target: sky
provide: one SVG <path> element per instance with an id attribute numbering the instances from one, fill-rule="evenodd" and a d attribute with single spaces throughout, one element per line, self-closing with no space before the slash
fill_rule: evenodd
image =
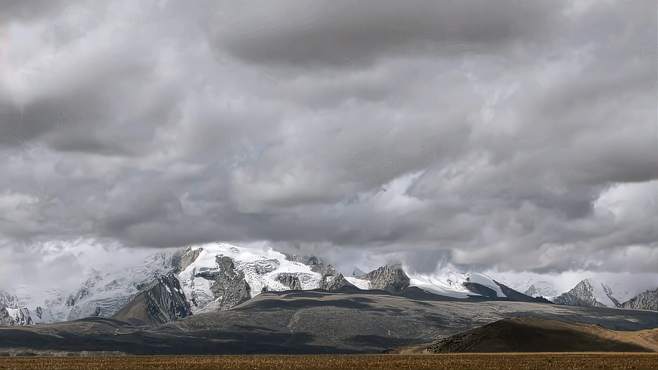
<path id="1" fill-rule="evenodd" d="M 0 284 L 45 283 L 57 275 L 59 284 L 96 262 L 131 260 L 131 253 L 220 240 L 244 243 L 264 240 L 281 249 L 324 255 L 339 266 L 399 261 L 418 273 L 430 273 L 448 264 L 469 270 L 492 271 L 509 276 L 562 276 L 600 274 L 648 277 L 658 283 L 658 210 L 657 9 L 654 1 L 557 0 L 543 1 L 499 0 L 424 1 L 362 0 L 237 2 L 233 1 L 110 1 L 4 0 L 0 8 Z"/>

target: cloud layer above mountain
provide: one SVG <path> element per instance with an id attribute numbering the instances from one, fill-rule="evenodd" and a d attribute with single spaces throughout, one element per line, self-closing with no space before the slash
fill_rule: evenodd
<path id="1" fill-rule="evenodd" d="M 400 260 L 423 272 L 443 263 L 537 273 L 582 270 L 621 272 L 656 272 L 658 261 L 658 220 L 657 23 L 653 0 L 613 1 L 333 1 L 216 2 L 142 1 L 5 1 L 0 4 L 0 237 L 5 261 L 22 261 L 27 247 L 44 241 L 94 238 L 132 247 L 167 247 L 214 240 L 250 241 L 265 240 L 291 248 L 349 256 L 368 252 Z"/>

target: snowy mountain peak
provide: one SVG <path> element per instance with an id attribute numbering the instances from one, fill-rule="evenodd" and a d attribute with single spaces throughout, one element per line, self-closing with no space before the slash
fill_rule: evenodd
<path id="1" fill-rule="evenodd" d="M 580 306 L 599 307 L 619 307 L 620 305 L 617 299 L 614 297 L 612 289 L 606 284 L 588 278 L 581 281 L 569 291 L 555 298 L 553 302 L 560 304 Z"/>
<path id="2" fill-rule="evenodd" d="M 438 271 L 433 274 L 410 274 L 411 281 L 409 285 L 417 287 L 436 294 L 457 298 L 467 298 L 471 296 L 486 296 L 492 298 L 508 298 L 500 284 L 490 277 L 484 274 L 474 272 L 464 273 L 458 270 L 453 265 L 446 265 Z"/>
<path id="3" fill-rule="evenodd" d="M 33 322 L 38 323 L 46 323 L 73 320 L 91 316 L 110 317 L 126 304 L 157 276 L 165 274 L 172 270 L 172 252 L 159 252 L 148 256 L 145 260 L 135 261 L 134 265 L 122 269 L 101 271 L 93 269 L 86 270 L 86 278 L 80 283 L 80 287 L 72 291 L 64 291 L 57 289 L 48 290 L 35 295 L 25 294 L 20 299 L 24 306 L 29 308 Z"/>
<path id="4" fill-rule="evenodd" d="M 307 258 L 308 264 L 290 259 L 284 254 L 276 251 L 265 245 L 242 247 L 226 243 L 209 243 L 188 248 L 181 260 L 186 265 L 181 265 L 181 270 L 178 275 L 183 291 L 192 304 L 192 311 L 196 313 L 221 306 L 228 309 L 230 305 L 221 305 L 225 293 L 237 289 L 239 285 L 244 286 L 243 291 L 248 291 L 248 298 L 254 297 L 264 291 L 279 291 L 290 290 L 291 281 L 302 289 L 314 289 L 319 288 L 322 275 L 318 270 L 321 264 L 317 258 Z M 226 280 L 226 274 L 231 274 L 231 286 L 226 285 L 219 280 Z M 243 299 L 239 299 L 232 303 L 239 303 Z"/>
<path id="5" fill-rule="evenodd" d="M 530 284 L 530 286 L 525 290 L 524 294 L 533 297 L 542 297 L 548 299 L 558 296 L 558 293 L 554 286 L 550 282 L 541 280 L 540 281 L 536 281 Z"/>
<path id="6" fill-rule="evenodd" d="M 477 294 L 494 298 L 497 297 L 502 298 L 506 298 L 506 296 L 497 282 L 488 276 L 484 274 L 478 273 L 466 273 L 466 280 L 463 284 L 472 292 Z"/>
<path id="7" fill-rule="evenodd" d="M 372 271 L 360 277 L 360 278 L 370 282 L 369 286 L 373 289 L 385 290 L 392 293 L 398 293 L 409 287 L 410 282 L 409 278 L 400 265 L 386 265 Z"/>
<path id="8" fill-rule="evenodd" d="M 30 314 L 29 310 L 26 308 L 18 308 L 0 307 L 0 325 L 9 326 L 18 326 L 31 325 L 34 323 Z"/>
<path id="9" fill-rule="evenodd" d="M 18 298 L 14 295 L 4 291 L 0 291 L 0 307 L 14 307 L 18 305 Z"/>
<path id="10" fill-rule="evenodd" d="M 422 274 L 414 273 L 410 274 L 410 285 L 437 294 L 457 298 L 468 298 L 472 293 L 462 284 L 466 281 L 467 275 L 459 271 L 453 265 L 446 265 L 436 272 L 432 274 Z"/>
<path id="11" fill-rule="evenodd" d="M 0 291 L 0 325 L 13 326 L 17 326 L 30 325 L 34 323 L 31 315 L 29 309 L 20 305 L 18 297 L 17 297 L 6 292 Z"/>

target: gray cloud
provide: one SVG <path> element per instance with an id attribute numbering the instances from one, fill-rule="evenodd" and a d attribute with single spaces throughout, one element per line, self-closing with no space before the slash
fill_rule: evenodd
<path id="1" fill-rule="evenodd" d="M 37 20 L 53 13 L 57 13 L 64 8 L 65 2 L 58 0 L 33 0 L 29 1 L 15 0 L 4 0 L 0 6 L 1 13 L 0 20 L 7 22 L 10 21 L 18 21 L 22 22 L 27 21 Z"/>
<path id="2" fill-rule="evenodd" d="M 182 3 L 136 2 L 79 2 L 42 8 L 30 2 L 3 4 L 8 25 L 2 31 L 8 45 L 0 55 L 0 237 L 7 246 L 83 237 L 110 240 L 126 246 L 166 247 L 215 240 L 268 240 L 284 248 L 321 252 L 347 264 L 372 251 L 385 260 L 400 260 L 423 272 L 445 263 L 506 271 L 558 272 L 576 270 L 656 272 L 658 264 L 658 123 L 656 119 L 656 12 L 652 2 L 472 1 L 452 2 L 284 2 L 247 6 L 207 3 L 189 9 Z"/>
<path id="3" fill-rule="evenodd" d="M 400 55 L 427 52 L 453 53 L 466 51 L 479 52 L 505 47 L 516 42 L 542 39 L 550 30 L 550 24 L 564 5 L 560 2 L 526 2 L 515 0 L 500 1 L 495 4 L 480 0 L 440 3 L 421 0 L 402 3 L 395 1 L 341 1 L 306 2 L 288 1 L 244 7 L 230 12 L 225 12 L 215 32 L 217 42 L 232 54 L 253 63 L 281 63 L 299 67 L 308 64 L 353 66 L 392 53 Z"/>

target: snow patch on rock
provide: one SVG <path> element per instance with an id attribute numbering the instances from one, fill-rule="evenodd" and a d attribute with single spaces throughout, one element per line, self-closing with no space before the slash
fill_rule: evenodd
<path id="1" fill-rule="evenodd" d="M 285 254 L 276 251 L 265 244 L 253 245 L 246 247 L 237 246 L 227 243 L 210 243 L 189 247 L 187 253 L 192 253 L 198 256 L 177 275 L 186 296 L 192 303 L 192 309 L 195 313 L 204 310 L 204 308 L 217 299 L 211 288 L 219 268 L 216 257 L 228 257 L 232 259 L 236 270 L 242 272 L 246 281 L 250 288 L 250 296 L 254 297 L 264 291 L 283 291 L 291 289 L 278 278 L 279 274 L 291 274 L 297 277 L 303 290 L 320 288 L 321 274 L 312 270 L 312 267 L 301 262 L 289 260 Z"/>

